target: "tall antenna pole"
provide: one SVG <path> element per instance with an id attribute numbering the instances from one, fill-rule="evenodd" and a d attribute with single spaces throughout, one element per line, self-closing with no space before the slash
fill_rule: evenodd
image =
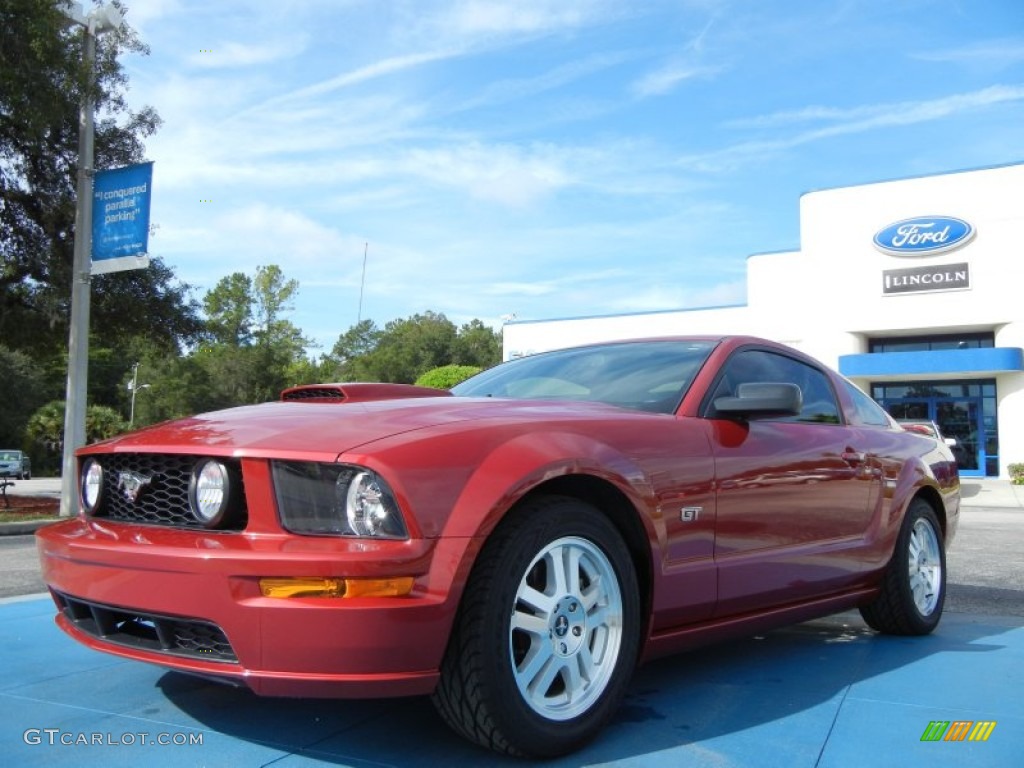
<path id="1" fill-rule="evenodd" d="M 365 283 L 365 279 L 368 247 L 368 241 L 364 245 L 364 255 L 360 288 L 358 313 L 357 320 L 357 326 L 361 321 L 361 317 L 363 301 L 363 295 Z"/>

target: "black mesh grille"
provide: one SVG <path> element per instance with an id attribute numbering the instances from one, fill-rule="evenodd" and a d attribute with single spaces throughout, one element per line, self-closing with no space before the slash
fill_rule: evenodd
<path id="1" fill-rule="evenodd" d="M 344 401 L 346 397 L 342 390 L 337 387 L 307 387 L 299 389 L 289 390 L 282 394 L 282 400 L 286 401 L 309 400 L 314 400 L 338 402 Z"/>
<path id="2" fill-rule="evenodd" d="M 104 469 L 99 507 L 94 511 L 93 516 L 126 522 L 201 529 L 207 528 L 192 515 L 189 498 L 189 486 L 193 469 L 203 457 L 159 454 L 108 454 L 95 457 Z M 224 530 L 244 530 L 247 520 L 244 490 L 241 473 L 237 462 L 225 461 L 232 475 L 231 492 L 234 508 L 217 529 Z M 138 487 L 133 500 L 132 486 Z"/>
<path id="3" fill-rule="evenodd" d="M 237 658 L 224 632 L 215 624 L 205 621 L 137 612 L 85 601 L 54 591 L 61 612 L 76 628 L 90 635 L 118 645 L 177 656 L 237 664 Z"/>

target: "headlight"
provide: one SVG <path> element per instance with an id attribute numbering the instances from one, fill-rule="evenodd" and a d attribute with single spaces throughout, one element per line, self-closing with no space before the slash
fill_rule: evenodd
<path id="1" fill-rule="evenodd" d="M 219 461 L 210 459 L 198 463 L 193 470 L 189 490 L 189 497 L 192 514 L 200 523 L 209 528 L 217 527 L 225 518 L 234 506 L 236 491 L 233 487 L 231 473 L 225 464 Z"/>
<path id="2" fill-rule="evenodd" d="M 298 462 L 272 462 L 274 484 L 282 526 L 292 532 L 302 534 L 336 535 L 392 539 L 408 539 L 408 532 L 394 496 L 387 484 L 378 474 L 362 468 L 345 465 Z"/>
<path id="3" fill-rule="evenodd" d="M 91 515 L 97 508 L 102 497 L 103 477 L 103 468 L 96 459 L 88 458 L 82 466 L 81 479 L 81 501 L 86 512 Z"/>

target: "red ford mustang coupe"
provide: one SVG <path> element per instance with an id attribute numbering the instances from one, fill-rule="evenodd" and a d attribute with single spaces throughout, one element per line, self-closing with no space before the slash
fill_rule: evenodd
<path id="1" fill-rule="evenodd" d="M 939 623 L 945 596 L 945 551 L 958 525 L 960 480 L 948 446 L 903 430 L 875 403 L 849 382 L 798 351 L 750 336 L 621 341 L 542 354 L 506 362 L 446 392 L 389 384 L 316 385 L 286 390 L 279 402 L 228 410 L 162 424 L 79 451 L 79 516 L 38 532 L 44 576 L 58 608 L 57 624 L 73 638 L 97 650 L 235 683 L 272 696 L 368 697 L 431 694 L 440 713 L 455 730 L 487 747 L 517 755 L 550 756 L 572 751 L 594 736 L 618 707 L 637 662 L 704 643 L 857 607 L 870 627 L 889 634 L 925 634 Z"/>

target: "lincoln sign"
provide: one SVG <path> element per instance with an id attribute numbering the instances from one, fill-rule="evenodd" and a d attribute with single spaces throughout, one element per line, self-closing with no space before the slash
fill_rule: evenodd
<path id="1" fill-rule="evenodd" d="M 970 288 L 969 263 L 957 263 L 945 265 L 892 270 L 883 270 L 883 294 L 888 295 L 935 291 L 963 290 Z"/>

